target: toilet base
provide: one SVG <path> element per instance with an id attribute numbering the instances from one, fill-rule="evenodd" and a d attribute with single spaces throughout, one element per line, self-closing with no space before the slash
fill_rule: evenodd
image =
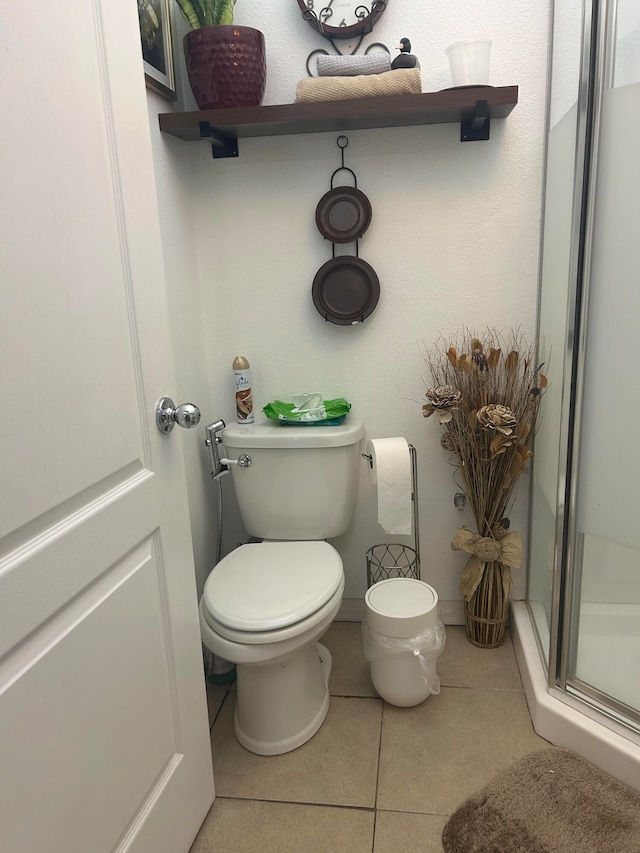
<path id="1" fill-rule="evenodd" d="M 310 739 L 320 728 L 328 712 L 330 700 L 328 683 L 332 664 L 330 652 L 321 643 L 314 643 L 306 648 L 274 664 L 255 666 L 244 664 L 237 664 L 237 701 L 234 722 L 235 733 L 238 740 L 249 751 L 262 755 L 279 755 L 295 749 Z"/>

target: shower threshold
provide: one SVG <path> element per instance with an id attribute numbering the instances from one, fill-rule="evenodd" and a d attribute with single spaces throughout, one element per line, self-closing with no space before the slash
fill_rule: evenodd
<path id="1" fill-rule="evenodd" d="M 595 710 L 585 703 L 561 690 L 548 687 L 546 670 L 539 652 L 538 644 L 527 605 L 525 601 L 514 601 L 512 605 L 510 624 L 514 648 L 534 729 L 538 734 L 557 746 L 568 748 L 620 781 L 640 791 L 640 736 Z"/>

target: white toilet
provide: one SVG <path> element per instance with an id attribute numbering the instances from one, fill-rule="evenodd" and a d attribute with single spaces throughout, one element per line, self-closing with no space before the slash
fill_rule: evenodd
<path id="1" fill-rule="evenodd" d="M 325 539 L 342 535 L 349 526 L 357 489 L 360 441 L 365 432 L 361 421 L 351 418 L 340 426 L 287 426 L 268 423 L 226 426 L 222 434 L 225 456 L 233 460 L 244 454 L 252 458 L 249 467 L 230 466 L 239 507 L 248 534 L 266 541 L 240 546 L 221 561 L 207 578 L 200 606 L 201 640 L 214 654 L 237 665 L 237 701 L 234 725 L 238 741 L 250 751 L 264 755 L 276 755 L 295 749 L 314 736 L 328 712 L 331 657 L 327 649 L 317 642 L 332 622 L 340 607 L 344 585 L 343 563 L 337 551 Z"/>

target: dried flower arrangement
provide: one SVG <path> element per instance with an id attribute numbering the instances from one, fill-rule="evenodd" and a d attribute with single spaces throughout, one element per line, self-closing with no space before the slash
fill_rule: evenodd
<path id="1" fill-rule="evenodd" d="M 512 568 L 519 568 L 522 558 L 522 546 L 518 532 L 509 532 L 508 512 L 513 500 L 516 483 L 532 453 L 531 449 L 539 407 L 547 381 L 535 359 L 536 346 L 527 343 L 519 332 L 513 332 L 506 338 L 493 329 L 487 329 L 481 337 L 466 330 L 449 341 L 442 339 L 423 353 L 434 384 L 426 390 L 423 416 L 433 417 L 443 428 L 441 444 L 462 476 L 463 487 L 475 515 L 477 534 L 463 526 L 454 536 L 451 545 L 454 550 L 465 550 L 471 555 L 463 571 L 460 588 L 465 597 L 465 619 L 468 639 L 479 646 L 492 648 L 502 643 L 507 620 Z"/>

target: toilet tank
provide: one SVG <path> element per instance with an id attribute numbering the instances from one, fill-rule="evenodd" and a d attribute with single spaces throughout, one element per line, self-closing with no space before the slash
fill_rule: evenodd
<path id="1" fill-rule="evenodd" d="M 349 417 L 344 424 L 337 426 L 296 426 L 265 422 L 252 425 L 230 424 L 221 432 L 225 456 L 234 460 L 244 453 L 252 459 L 249 467 L 230 466 L 239 507 L 245 527 L 250 535 L 267 539 L 294 540 L 316 540 L 336 537 L 344 533 L 349 526 L 355 501 L 360 463 L 360 442 L 364 435 L 363 421 Z"/>

